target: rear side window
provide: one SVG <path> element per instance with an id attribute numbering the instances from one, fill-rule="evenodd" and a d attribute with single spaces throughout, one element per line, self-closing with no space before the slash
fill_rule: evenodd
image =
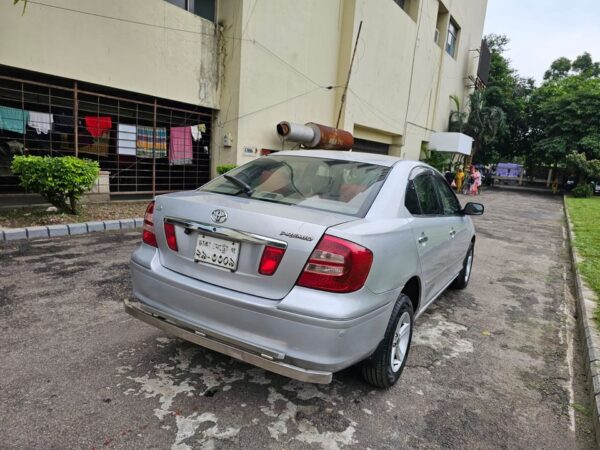
<path id="1" fill-rule="evenodd" d="M 321 210 L 331 212 L 363 217 L 368 211 L 390 171 L 389 167 L 359 162 L 299 156 L 282 155 L 260 158 L 231 171 L 226 174 L 232 176 L 248 185 L 252 191 L 249 197 L 253 199 Z M 203 191 L 235 196 L 248 196 L 240 186 L 224 177 L 219 177 L 199 189 Z"/>
<path id="2" fill-rule="evenodd" d="M 421 211 L 416 191 L 413 181 L 412 180 L 408 183 L 405 201 L 405 205 L 409 212 L 413 215 L 421 215 Z"/>
<path id="3" fill-rule="evenodd" d="M 445 215 L 456 215 L 460 213 L 461 209 L 460 204 L 455 195 L 446 181 L 439 176 L 434 176 L 433 178 L 437 188 L 442 203 L 443 211 Z"/>
<path id="4" fill-rule="evenodd" d="M 413 181 L 412 181 L 419 204 L 420 208 L 420 215 L 438 215 L 442 214 L 442 210 L 434 184 L 433 176 L 428 173 L 417 176 Z"/>

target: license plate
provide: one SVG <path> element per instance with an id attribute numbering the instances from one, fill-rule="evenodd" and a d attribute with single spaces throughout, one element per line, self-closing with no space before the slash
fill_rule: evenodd
<path id="1" fill-rule="evenodd" d="M 195 261 L 226 268 L 232 271 L 236 270 L 238 262 L 240 243 L 238 242 L 227 240 L 205 235 L 199 235 L 194 256 Z"/>

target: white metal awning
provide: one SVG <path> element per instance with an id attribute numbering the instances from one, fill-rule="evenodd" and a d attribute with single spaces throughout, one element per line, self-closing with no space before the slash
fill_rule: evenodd
<path id="1" fill-rule="evenodd" d="M 429 142 L 429 150 L 441 152 L 458 153 L 469 156 L 471 155 L 472 146 L 474 139 L 471 137 L 461 133 L 443 132 L 439 132 L 437 133 L 433 133 Z"/>

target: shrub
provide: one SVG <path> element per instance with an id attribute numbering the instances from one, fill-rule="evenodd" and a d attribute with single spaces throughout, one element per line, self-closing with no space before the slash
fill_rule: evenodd
<path id="1" fill-rule="evenodd" d="M 576 186 L 572 191 L 572 195 L 575 197 L 580 198 L 588 198 L 593 196 L 593 190 L 591 186 L 592 185 L 586 184 Z"/>
<path id="2" fill-rule="evenodd" d="M 20 184 L 29 191 L 39 193 L 49 202 L 58 208 L 74 214 L 77 212 L 77 204 L 83 193 L 90 190 L 100 174 L 98 162 L 69 156 L 64 157 L 14 156 L 11 167 L 14 174 L 20 176 Z"/>
<path id="3" fill-rule="evenodd" d="M 237 167 L 237 165 L 233 164 L 225 164 L 223 165 L 218 165 L 216 168 L 217 173 L 220 175 L 221 175 Z"/>

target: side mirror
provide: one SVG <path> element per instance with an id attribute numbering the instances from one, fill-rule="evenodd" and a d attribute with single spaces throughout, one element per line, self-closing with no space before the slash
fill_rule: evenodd
<path id="1" fill-rule="evenodd" d="M 463 215 L 483 215 L 485 209 L 483 204 L 470 202 L 465 205 L 465 206 L 462 211 Z"/>

